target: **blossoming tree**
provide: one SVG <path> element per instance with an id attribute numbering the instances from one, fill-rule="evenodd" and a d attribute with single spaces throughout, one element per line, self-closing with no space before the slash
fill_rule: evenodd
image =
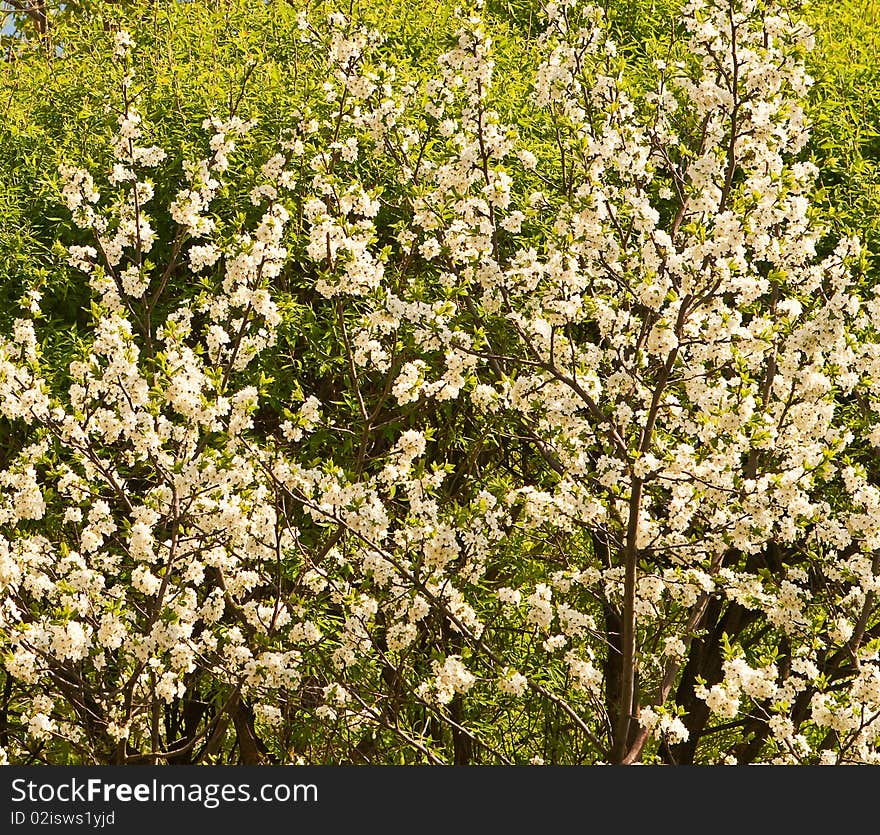
<path id="1" fill-rule="evenodd" d="M 324 82 L 252 178 L 246 204 L 223 199 L 246 175 L 233 161 L 251 126 L 235 112 L 206 118 L 204 154 L 182 162 L 147 140 L 150 119 L 136 107 L 132 37 L 119 30 L 112 47 L 122 75 L 118 127 L 107 172 L 62 165 L 61 194 L 78 232 L 67 256 L 92 288 L 91 324 L 81 357 L 60 375 L 40 348 L 40 293 L 33 292 L 0 350 L 0 410 L 17 444 L 0 477 L 0 609 L 9 761 L 66 756 L 77 762 L 561 762 L 876 762 L 878 758 L 880 499 L 874 462 L 880 394 L 879 299 L 859 278 L 860 246 L 849 238 L 829 246 L 809 200 L 817 170 L 806 158 L 809 30 L 790 7 L 754 0 L 690 0 L 647 87 L 634 83 L 600 9 L 566 0 L 546 6 L 528 125 L 508 124 L 496 110 L 491 37 L 478 7 L 461 13 L 453 43 L 427 79 L 413 80 L 387 60 L 380 35 L 341 15 L 300 20 L 302 47 L 321 65 Z"/>

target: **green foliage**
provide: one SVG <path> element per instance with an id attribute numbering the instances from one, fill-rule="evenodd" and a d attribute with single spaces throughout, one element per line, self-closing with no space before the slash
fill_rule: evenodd
<path id="1" fill-rule="evenodd" d="M 809 71 L 816 81 L 811 94 L 812 154 L 819 171 L 819 191 L 815 199 L 817 212 L 829 222 L 834 232 L 856 234 L 864 241 L 869 252 L 869 271 L 865 277 L 872 287 L 875 283 L 880 249 L 880 62 L 879 3 L 875 0 L 845 0 L 839 3 L 814 3 L 808 10 L 808 19 L 815 32 L 816 46 L 808 61 Z"/>

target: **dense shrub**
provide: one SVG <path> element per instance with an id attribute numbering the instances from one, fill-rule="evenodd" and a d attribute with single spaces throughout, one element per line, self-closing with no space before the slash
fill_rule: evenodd
<path id="1" fill-rule="evenodd" d="M 1 247 L 8 315 L 0 348 L 0 410 L 6 454 L 0 479 L 0 624 L 4 653 L 1 743 L 10 762 L 497 762 L 876 762 L 880 707 L 877 600 L 880 492 L 874 463 L 880 398 L 871 222 L 856 224 L 829 204 L 844 188 L 869 201 L 832 150 L 842 141 L 836 100 L 810 94 L 813 35 L 796 8 L 752 0 L 692 0 L 664 25 L 666 6 L 644 16 L 640 3 L 507 8 L 298 11 L 286 3 L 209 9 L 193 4 L 87 9 L 13 49 L 3 174 L 8 183 Z M 816 110 L 822 143 L 810 145 L 808 105 Z M 46 95 L 23 99 L 14 84 L 41 85 Z"/>

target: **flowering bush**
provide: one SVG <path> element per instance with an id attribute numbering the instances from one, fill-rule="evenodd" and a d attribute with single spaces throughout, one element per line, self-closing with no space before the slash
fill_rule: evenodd
<path id="1" fill-rule="evenodd" d="M 879 297 L 859 279 L 860 245 L 853 237 L 831 242 L 809 203 L 818 168 L 808 160 L 805 57 L 813 38 L 794 8 L 755 0 L 689 0 L 644 83 L 615 45 L 611 22 L 599 8 L 567 0 L 546 5 L 530 97 L 535 117 L 515 125 L 498 110 L 491 32 L 479 6 L 459 13 L 455 34 L 429 74 L 397 70 L 379 32 L 341 14 L 299 18 L 299 44 L 321 79 L 257 165 L 235 162 L 256 126 L 230 97 L 229 113 L 205 116 L 199 151 L 156 146 L 149 112 L 138 105 L 137 40 L 121 28 L 106 47 L 119 75 L 118 121 L 103 168 L 66 160 L 58 168 L 59 193 L 75 228 L 66 234 L 64 259 L 90 287 L 89 322 L 73 362 L 59 370 L 44 338 L 41 287 L 33 285 L 0 349 L 0 410 L 14 444 L 0 476 L 0 620 L 4 669 L 5 757 L 12 762 L 669 762 L 878 762 L 880 702 L 880 495 L 872 450 L 880 444 Z"/>

